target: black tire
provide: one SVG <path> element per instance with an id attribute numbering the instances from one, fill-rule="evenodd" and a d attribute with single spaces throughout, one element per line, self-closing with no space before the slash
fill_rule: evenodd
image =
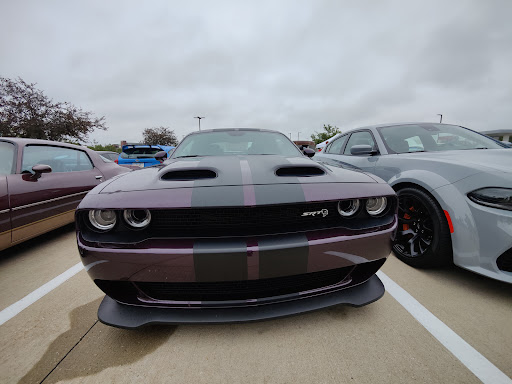
<path id="1" fill-rule="evenodd" d="M 452 247 L 450 230 L 444 213 L 436 201 L 428 194 L 419 188 L 407 187 L 397 191 L 399 201 L 397 234 L 393 243 L 393 250 L 395 255 L 406 264 L 419 268 L 426 268 L 443 266 L 452 262 Z"/>

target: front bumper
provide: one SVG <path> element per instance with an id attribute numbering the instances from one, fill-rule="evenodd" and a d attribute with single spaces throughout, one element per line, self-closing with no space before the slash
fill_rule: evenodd
<path id="1" fill-rule="evenodd" d="M 480 174 L 461 181 L 455 184 L 445 186 L 433 191 L 437 200 L 441 202 L 442 207 L 449 212 L 454 226 L 454 234 L 452 232 L 453 260 L 456 265 L 482 275 L 512 284 L 512 272 L 500 269 L 497 262 L 498 258 L 502 255 L 506 256 L 512 249 L 512 211 L 501 209 L 493 208 L 478 204 L 470 200 L 466 195 L 471 191 L 481 188 L 483 182 L 479 178 L 489 177 L 488 185 L 494 185 L 491 176 L 496 177 L 491 174 Z M 509 181 L 509 184 L 498 185 L 508 188 L 512 187 Z"/>
<path id="2" fill-rule="evenodd" d="M 313 296 L 297 300 L 269 304 L 230 308 L 207 308 L 189 309 L 167 308 L 152 308 L 120 304 L 108 296 L 103 299 L 98 311 L 98 318 L 102 323 L 120 328 L 131 329 L 151 324 L 206 324 L 231 323 L 257 321 L 288 316 L 311 311 L 336 305 L 346 305 L 358 307 L 372 303 L 382 297 L 385 291 L 383 284 L 377 276 L 373 275 L 370 279 L 363 283 L 354 287 L 321 295 Z"/>

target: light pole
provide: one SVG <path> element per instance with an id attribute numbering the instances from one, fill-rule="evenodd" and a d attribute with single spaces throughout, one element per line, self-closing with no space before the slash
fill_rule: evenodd
<path id="1" fill-rule="evenodd" d="M 299 141 L 299 136 L 301 132 L 298 132 L 298 134 L 297 138 L 298 136 L 297 141 Z"/>
<path id="2" fill-rule="evenodd" d="M 289 133 L 290 141 L 291 139 L 291 133 Z"/>
<path id="3" fill-rule="evenodd" d="M 201 130 L 201 126 L 200 123 L 201 119 L 203 119 L 206 117 L 195 116 L 197 117 L 193 117 L 198 119 L 199 131 Z"/>
<path id="4" fill-rule="evenodd" d="M 443 115 L 442 114 L 438 114 L 436 115 L 440 116 L 440 123 L 442 123 L 442 119 Z"/>

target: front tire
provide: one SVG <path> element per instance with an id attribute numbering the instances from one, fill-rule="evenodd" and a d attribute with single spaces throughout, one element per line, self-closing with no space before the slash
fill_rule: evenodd
<path id="1" fill-rule="evenodd" d="M 428 194 L 419 188 L 407 187 L 397 191 L 399 204 L 398 215 L 398 225 L 397 234 L 393 243 L 393 251 L 398 258 L 407 264 L 419 268 L 439 267 L 448 264 L 452 261 L 452 247 L 450 230 L 444 213 L 436 201 Z"/>

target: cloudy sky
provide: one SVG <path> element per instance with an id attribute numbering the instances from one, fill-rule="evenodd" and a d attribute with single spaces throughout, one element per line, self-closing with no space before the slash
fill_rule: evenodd
<path id="1" fill-rule="evenodd" d="M 0 4 L 0 77 L 19 78 L 34 83 L 55 101 L 67 101 L 106 119 L 108 131 L 95 131 L 89 138 L 103 144 L 141 140 L 143 128 L 165 126 L 174 130 L 179 138 L 197 128 L 197 116 L 204 116 L 201 128 L 236 127 L 256 127 L 273 129 L 305 139 L 328 123 L 344 130 L 368 124 L 407 121 L 438 121 L 441 112 L 444 122 L 460 124 L 477 130 L 512 128 L 512 1 L 404 1 L 285 0 L 207 1 L 9 1 Z"/>

